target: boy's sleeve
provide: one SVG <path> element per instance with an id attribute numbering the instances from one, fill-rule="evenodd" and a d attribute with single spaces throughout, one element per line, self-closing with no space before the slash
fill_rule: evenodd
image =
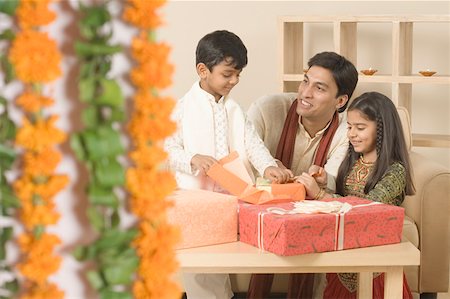
<path id="1" fill-rule="evenodd" d="M 246 152 L 250 162 L 262 177 L 266 168 L 270 166 L 274 166 L 277 167 L 277 164 L 275 160 L 271 155 L 269 151 L 265 146 L 263 142 L 257 133 L 252 123 L 246 118 L 244 141 L 246 149 Z"/>
<path id="2" fill-rule="evenodd" d="M 168 154 L 169 166 L 171 170 L 182 172 L 190 174 L 193 174 L 191 163 L 192 157 L 195 155 L 185 150 L 183 137 L 182 118 L 181 108 L 183 104 L 182 98 L 177 104 L 172 114 L 171 120 L 176 123 L 177 127 L 177 131 L 173 135 L 166 138 L 164 145 L 164 149 Z"/>

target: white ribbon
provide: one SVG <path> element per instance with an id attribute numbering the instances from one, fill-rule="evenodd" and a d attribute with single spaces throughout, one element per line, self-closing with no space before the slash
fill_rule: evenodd
<path id="1" fill-rule="evenodd" d="M 265 214 L 266 216 L 267 212 L 259 212 L 258 215 L 258 226 L 257 228 L 258 232 L 257 239 L 258 244 L 258 248 L 262 249 L 262 251 L 264 251 L 263 236 L 263 226 L 264 224 L 263 219 Z"/>
<path id="2" fill-rule="evenodd" d="M 344 247 L 344 232 L 345 214 L 354 208 L 364 207 L 379 204 L 381 202 L 374 202 L 352 206 L 351 204 L 345 202 L 333 201 L 328 202 L 312 200 L 308 200 L 306 201 L 294 202 L 294 209 L 288 210 L 278 207 L 273 207 L 267 208 L 267 212 L 280 215 L 307 214 L 316 214 L 320 213 L 329 214 L 334 214 L 336 218 L 335 227 L 335 250 L 342 250 Z M 266 212 L 260 212 L 258 215 L 258 247 L 264 250 L 263 243 L 263 217 Z"/>

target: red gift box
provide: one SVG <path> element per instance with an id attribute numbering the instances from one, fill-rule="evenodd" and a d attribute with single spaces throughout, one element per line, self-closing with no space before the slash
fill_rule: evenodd
<path id="1" fill-rule="evenodd" d="M 294 213 L 294 203 L 273 204 L 263 205 L 240 204 L 239 213 L 239 223 L 240 241 L 280 255 L 286 256 L 372 246 L 397 243 L 401 241 L 404 213 L 404 209 L 400 207 L 378 203 L 355 197 L 344 197 L 331 200 L 350 204 L 351 209 L 347 212 L 333 213 L 316 213 L 312 214 Z M 277 214 L 280 210 L 293 214 Z M 304 201 L 305 205 L 314 201 Z"/>

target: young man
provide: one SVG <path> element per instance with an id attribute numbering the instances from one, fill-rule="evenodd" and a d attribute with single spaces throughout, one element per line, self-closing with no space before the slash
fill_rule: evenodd
<path id="1" fill-rule="evenodd" d="M 176 173 L 176 179 L 179 187 L 186 189 L 202 189 L 223 192 L 220 187 L 205 174 L 212 165 L 232 151 L 237 151 L 247 169 L 253 177 L 251 165 L 262 175 L 268 179 L 283 182 L 293 176 L 291 171 L 284 168 L 279 168 L 262 141 L 238 104 L 229 97 L 229 93 L 239 81 L 239 75 L 247 63 L 247 50 L 239 37 L 229 31 L 221 30 L 206 35 L 199 41 L 196 51 L 196 67 L 200 80 L 194 83 L 191 89 L 178 101 L 173 113 L 173 117 L 178 126 L 178 131 L 171 137 L 166 140 L 165 149 L 169 155 L 169 165 Z M 195 299 L 228 299 L 233 296 L 228 275 L 220 274 L 184 274 L 183 278 L 187 297 Z"/>
<path id="2" fill-rule="evenodd" d="M 258 133 L 271 153 L 277 158 L 280 166 L 288 168 L 296 175 L 300 175 L 304 172 L 318 174 L 316 180 L 329 190 L 335 190 L 335 179 L 338 169 L 348 150 L 347 125 L 345 113 L 340 113 L 345 110 L 358 81 L 358 73 L 353 64 L 345 58 L 333 52 L 322 52 L 311 58 L 308 63 L 309 68 L 298 88 L 297 98 L 282 95 L 262 98 L 254 102 L 250 107 L 247 113 L 249 119 L 253 122 Z M 312 298 L 312 289 L 314 281 L 314 274 L 290 274 L 288 298 Z M 270 291 L 273 279 L 273 274 L 253 274 L 250 283 L 247 298 L 267 298 Z"/>

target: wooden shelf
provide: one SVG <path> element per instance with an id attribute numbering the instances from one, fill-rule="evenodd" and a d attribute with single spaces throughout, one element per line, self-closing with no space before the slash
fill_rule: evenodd
<path id="1" fill-rule="evenodd" d="M 450 76 L 439 76 L 437 75 L 429 77 L 419 76 L 421 75 L 402 76 L 380 75 L 374 75 L 370 76 L 364 75 L 359 75 L 358 82 L 375 83 L 403 83 L 416 84 L 446 84 L 450 85 Z M 303 80 L 303 74 L 282 74 L 282 81 L 292 81 L 299 82 Z"/>
<path id="2" fill-rule="evenodd" d="M 431 84 L 446 85 L 450 86 L 450 74 L 438 73 L 428 78 L 418 74 L 418 70 L 413 70 L 413 23 L 444 23 L 447 27 L 450 23 L 450 15 L 411 15 L 407 16 L 389 15 L 373 15 L 371 16 L 284 16 L 279 19 L 280 45 L 280 54 L 281 76 L 280 89 L 284 92 L 296 92 L 299 84 L 303 79 L 303 70 L 308 67 L 303 63 L 310 57 L 304 57 L 303 51 L 307 44 L 304 35 L 304 25 L 308 23 L 327 23 L 333 25 L 333 39 L 334 49 L 330 49 L 344 56 L 355 64 L 358 70 L 362 70 L 357 66 L 357 28 L 359 23 L 390 23 L 392 34 L 392 50 L 391 54 L 392 66 L 391 74 L 376 73 L 372 76 L 359 74 L 359 83 L 389 83 L 392 91 L 391 98 L 395 105 L 405 107 L 411 115 L 412 105 L 413 86 Z M 413 134 L 413 146 L 434 147 L 450 147 L 450 135 Z"/>

